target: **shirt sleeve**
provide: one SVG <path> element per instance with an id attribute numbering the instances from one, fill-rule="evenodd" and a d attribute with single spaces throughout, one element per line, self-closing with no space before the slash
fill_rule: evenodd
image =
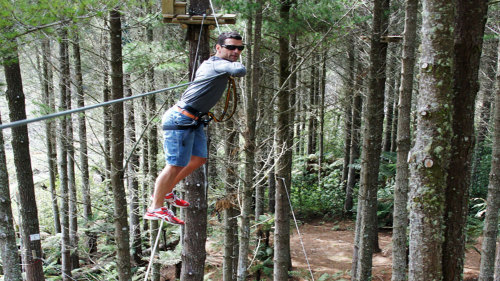
<path id="1" fill-rule="evenodd" d="M 241 77 L 245 75 L 246 73 L 246 69 L 244 65 L 238 62 L 232 62 L 225 60 L 221 59 L 223 60 L 218 60 L 214 62 L 214 70 L 219 73 L 224 72 L 229 74 L 232 76 Z"/>

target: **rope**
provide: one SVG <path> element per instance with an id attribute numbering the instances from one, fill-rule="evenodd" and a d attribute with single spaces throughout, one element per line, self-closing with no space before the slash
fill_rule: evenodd
<path id="1" fill-rule="evenodd" d="M 305 248 L 302 238 L 302 236 L 299 230 L 299 229 L 296 218 L 294 213 L 293 208 L 291 201 L 286 184 L 285 180 L 282 176 L 281 179 L 283 182 L 291 210 L 292 215 L 295 223 L 296 228 L 302 248 L 308 267 L 312 280 L 313 281 L 315 280 L 314 277 L 309 261 Z"/>
<path id="2" fill-rule="evenodd" d="M 224 108 L 222 113 L 220 117 L 216 118 L 214 114 L 212 112 L 208 112 L 207 115 L 212 118 L 215 122 L 223 122 L 227 121 L 233 116 L 236 111 L 237 104 L 236 83 L 234 78 L 230 76 L 229 79 L 229 83 L 226 95 L 226 99 Z M 224 119 L 228 109 L 230 100 L 231 98 L 231 94 L 233 97 L 233 105 L 232 112 Z"/>
<path id="3" fill-rule="evenodd" d="M 213 8 L 212 0 L 209 0 L 210 5 L 211 7 L 212 13 L 214 17 L 216 24 L 219 35 L 221 34 L 220 26 L 219 26 L 216 14 L 215 13 L 214 6 Z"/>
<path id="4" fill-rule="evenodd" d="M 154 246 L 151 254 L 149 263 L 146 271 L 144 281 L 147 281 L 153 260 L 156 250 L 159 240 L 160 235 L 164 220 L 162 218 L 160 225 L 158 229 L 158 232 L 156 237 Z"/>
<path id="5" fill-rule="evenodd" d="M 6 124 L 0 125 L 0 130 L 16 127 L 28 124 L 58 117 L 75 113 L 81 112 L 92 109 L 117 103 L 124 102 L 130 100 L 147 96 L 160 93 L 179 88 L 191 85 L 195 82 L 193 81 L 181 84 L 162 89 L 144 93 L 137 95 L 123 98 L 100 103 L 79 108 L 58 112 L 34 118 L 14 121 Z M 212 76 L 196 81 L 196 83 L 206 81 L 219 76 L 226 75 L 226 73 L 221 73 L 216 75 Z"/>
<path id="6" fill-rule="evenodd" d="M 197 69 L 197 64 L 196 66 L 198 59 L 198 53 L 200 45 L 201 37 L 203 31 L 203 27 L 204 21 L 206 17 L 206 14 L 203 14 L 202 22 L 201 23 L 200 30 L 198 38 L 197 46 L 195 55 L 195 59 L 193 63 L 193 70 L 191 76 L 191 81 L 195 80 L 194 79 L 195 73 L 196 72 L 195 69 Z"/>

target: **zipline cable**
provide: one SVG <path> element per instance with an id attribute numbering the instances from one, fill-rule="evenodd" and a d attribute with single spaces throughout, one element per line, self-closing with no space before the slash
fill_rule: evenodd
<path id="1" fill-rule="evenodd" d="M 81 112 L 92 109 L 117 103 L 128 101 L 134 99 L 148 96 L 187 86 L 188 86 L 196 82 L 197 83 L 206 81 L 216 77 L 226 75 L 226 73 L 221 73 L 200 80 L 194 81 L 189 82 L 177 85 L 162 89 L 144 93 L 137 95 L 123 98 L 100 103 L 79 108 L 63 111 L 45 115 L 39 117 L 28 119 L 24 119 L 15 121 L 5 124 L 0 125 L 0 130 L 16 127 L 36 122 L 42 121 L 75 113 Z"/>

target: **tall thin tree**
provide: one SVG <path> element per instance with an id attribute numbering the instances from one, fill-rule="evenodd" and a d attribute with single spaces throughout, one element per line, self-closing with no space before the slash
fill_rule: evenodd
<path id="1" fill-rule="evenodd" d="M 79 161 L 80 159 L 81 183 L 81 190 L 83 206 L 83 216 L 85 220 L 85 225 L 87 229 L 93 220 L 92 203 L 90 193 L 90 184 L 89 165 L 86 122 L 86 114 L 83 112 L 78 115 L 78 129 L 80 148 Z M 75 31 L 72 44 L 73 48 L 73 53 L 75 72 L 75 82 L 77 98 L 77 106 L 80 108 L 85 106 L 85 94 L 83 86 L 83 78 L 81 61 L 80 42 L 79 33 Z M 91 254 L 95 254 L 97 251 L 97 239 L 96 234 L 86 230 L 85 234 L 87 237 L 86 243 Z"/>
<path id="2" fill-rule="evenodd" d="M 54 229 L 56 233 L 61 233 L 61 226 L 56 184 L 57 172 L 57 162 L 55 124 L 54 120 L 48 120 L 45 124 L 45 129 L 47 152 L 47 157 L 49 172 L 49 189 L 51 194 Z M 50 111 L 55 111 L 55 103 L 52 66 L 51 55 L 51 43 L 48 38 L 44 38 L 41 45 L 42 51 L 42 100 L 46 107 Z"/>
<path id="3" fill-rule="evenodd" d="M 500 206 L 500 174 L 497 172 L 500 171 L 500 87 L 500 44 L 498 44 L 498 59 L 496 75 L 496 86 L 495 103 L 496 105 L 494 115 L 494 132 L 492 148 L 491 167 L 489 178 L 487 204 L 486 214 L 484 222 L 483 233 L 483 239 L 481 255 L 480 270 L 479 281 L 493 281 L 495 272 L 495 256 L 497 247 L 498 227 L 498 221 Z"/>
<path id="4" fill-rule="evenodd" d="M 363 146 L 361 159 L 360 189 L 358 199 L 359 209 L 356 220 L 356 234 L 359 238 L 358 251 L 358 260 L 353 260 L 353 264 L 357 264 L 356 272 L 353 272 L 353 280 L 367 280 L 371 278 L 372 262 L 372 256 L 378 232 L 377 225 L 377 201 L 378 177 L 380 158 L 382 139 L 383 117 L 384 98 L 385 86 L 385 75 L 387 48 L 387 43 L 382 41 L 381 37 L 387 34 L 387 29 L 389 17 L 389 0 L 375 0 L 373 7 L 373 16 L 370 53 L 369 85 L 368 94 L 366 100 L 366 111 L 364 115 L 365 129 L 363 136 Z"/>
<path id="5" fill-rule="evenodd" d="M 69 218 L 69 189 L 68 166 L 68 141 L 66 137 L 68 133 L 68 117 L 65 116 L 59 120 L 58 135 L 58 167 L 60 174 L 61 212 L 62 241 L 61 245 L 62 275 L 63 280 L 69 280 L 72 278 L 71 271 L 72 267 L 71 262 L 70 225 Z M 59 49 L 60 74 L 59 91 L 59 110 L 68 110 L 68 94 L 69 90 L 68 88 L 70 76 L 68 46 L 68 35 L 67 24 L 61 27 L 59 34 L 60 38 Z"/>
<path id="6" fill-rule="evenodd" d="M 408 189 L 409 169 L 407 159 L 411 144 L 410 129 L 410 120 L 415 60 L 416 37 L 418 4 L 418 0 L 407 0 L 405 6 L 405 22 L 401 74 L 401 87 L 399 93 L 397 135 L 396 184 L 394 190 L 393 232 L 393 248 L 392 281 L 402 281 L 407 280 L 407 236 L 408 214 L 407 206 L 408 200 Z"/>
<path id="7" fill-rule="evenodd" d="M 13 223 L 13 219 L 9 186 L 8 172 L 5 151 L 4 139 L 2 130 L 0 130 L 0 217 L 2 218 L 0 221 L 0 251 L 4 273 L 4 280 L 13 281 L 22 281 L 21 267 L 19 263 L 19 257 L 20 259 L 18 248 L 16 241 L 16 235 Z M 2 124 L 1 117 L 0 115 L 0 124 Z"/>
<path id="8" fill-rule="evenodd" d="M 488 6 L 488 0 L 458 0 L 456 4 L 454 51 L 454 73 L 453 120 L 452 126 L 453 134 L 451 148 L 451 156 L 447 182 L 445 216 L 445 237 L 443 247 L 443 281 L 459 281 L 463 279 L 465 252 L 465 241 L 471 168 L 475 134 L 474 130 L 475 100 L 479 88 L 478 73 Z"/>
<path id="9" fill-rule="evenodd" d="M 40 237 L 40 232 L 33 177 L 30 154 L 27 125 L 12 128 L 12 146 L 20 201 L 21 229 L 21 237 L 24 254 L 22 253 L 24 267 L 27 281 L 36 281 L 45 280 L 42 265 L 42 253 Z M 6 94 L 9 110 L 10 122 L 25 119 L 26 119 L 26 113 L 25 98 L 18 54 L 17 43 L 15 39 L 10 42 L 8 52 L 3 58 L 4 71 L 7 87 Z"/>
<path id="10" fill-rule="evenodd" d="M 120 281 L 126 281 L 131 280 L 132 276 L 131 271 L 129 237 L 129 230 L 126 197 L 124 183 L 124 170 L 123 166 L 124 154 L 124 112 L 122 103 L 116 103 L 111 106 L 112 117 L 111 144 L 111 183 L 114 201 L 114 212 L 115 240 L 117 244 L 117 260 L 118 276 Z M 113 100 L 123 98 L 124 94 L 123 81 L 123 70 L 121 13 L 116 7 L 109 12 L 110 34 L 111 81 L 111 95 Z"/>
<path id="11" fill-rule="evenodd" d="M 186 210 L 183 242 L 181 280 L 183 281 L 194 280 L 199 281 L 203 280 L 206 255 L 205 245 L 207 234 L 207 193 L 206 176 L 204 167 L 200 167 L 185 179 L 186 200 L 193 204 Z M 210 54 L 209 47 L 209 31 L 208 26 L 190 25 L 188 27 L 189 55 L 189 72 L 191 78 L 198 67 L 204 60 L 208 59 Z M 190 11 L 196 14 L 205 14 L 210 5 L 208 0 L 190 0 Z"/>
<path id="12" fill-rule="evenodd" d="M 290 253 L 290 208 L 288 198 L 288 191 L 291 185 L 291 164 L 292 157 L 290 131 L 291 131 L 290 118 L 290 90 L 287 84 L 287 79 L 290 74 L 289 63 L 290 50 L 289 47 L 290 42 L 288 31 L 284 30 L 279 34 L 279 85 L 280 89 L 277 95 L 277 113 L 276 136 L 276 153 L 281 155 L 276 162 L 276 194 L 274 246 L 274 267 L 273 280 L 278 281 L 288 280 L 288 272 L 291 266 Z M 283 0 L 280 6 L 280 19 L 283 26 L 289 26 L 290 12 L 292 5 L 292 0 Z"/>

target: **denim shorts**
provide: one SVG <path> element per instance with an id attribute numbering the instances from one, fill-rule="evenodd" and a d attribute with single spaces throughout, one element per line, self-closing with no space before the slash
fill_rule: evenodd
<path id="1" fill-rule="evenodd" d="M 204 130 L 204 126 L 203 124 L 198 127 L 178 130 L 164 130 L 164 144 L 165 160 L 168 165 L 186 167 L 192 156 L 196 156 L 206 158 L 207 156 L 207 139 Z M 177 111 L 173 107 L 166 111 L 162 118 L 162 125 L 187 125 L 192 124 L 194 120 L 189 117 L 184 115 Z"/>

